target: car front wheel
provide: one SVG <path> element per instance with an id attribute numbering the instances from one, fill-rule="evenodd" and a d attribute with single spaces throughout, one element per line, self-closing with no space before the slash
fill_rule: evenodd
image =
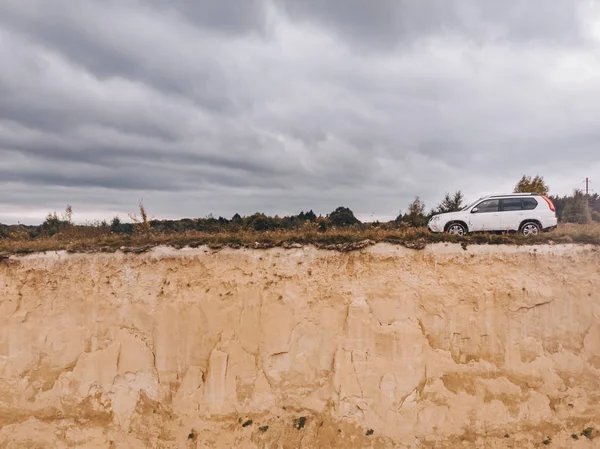
<path id="1" fill-rule="evenodd" d="M 528 236 L 534 236 L 539 234 L 540 232 L 540 227 L 537 223 L 531 222 L 527 222 L 521 227 L 521 231 L 523 235 Z"/>
<path id="2" fill-rule="evenodd" d="M 449 234 L 461 236 L 465 235 L 467 231 L 465 227 L 462 224 L 458 223 L 451 223 L 447 228 L 446 232 Z"/>

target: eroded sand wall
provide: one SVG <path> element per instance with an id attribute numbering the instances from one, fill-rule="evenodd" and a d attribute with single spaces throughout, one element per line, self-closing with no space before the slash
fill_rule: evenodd
<path id="1" fill-rule="evenodd" d="M 0 447 L 117 447 L 187 448 L 408 447 L 539 447 L 549 436 L 553 447 L 593 447 L 598 441 L 580 434 L 587 427 L 600 428 L 600 253 L 595 247 L 551 246 L 524 247 L 432 245 L 421 251 L 381 244 L 345 254 L 311 248 L 258 250 L 158 249 L 146 254 L 53 254 L 16 257 L 0 262 Z"/>

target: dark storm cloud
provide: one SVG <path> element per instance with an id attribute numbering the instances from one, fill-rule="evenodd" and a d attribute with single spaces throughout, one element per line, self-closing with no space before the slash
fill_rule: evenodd
<path id="1" fill-rule="evenodd" d="M 236 34 L 245 33 L 256 33 L 261 34 L 265 27 L 266 6 L 264 0 L 221 0 L 217 1 L 211 0 L 197 0 L 193 1 L 183 0 L 150 0 L 151 4 L 168 11 L 174 11 L 182 17 L 195 25 L 208 28 L 216 32 Z"/>
<path id="2" fill-rule="evenodd" d="M 546 40 L 555 43 L 571 43 L 579 40 L 577 9 L 577 2 L 548 2 L 544 0 L 508 0 L 504 1 L 488 0 L 475 1 L 469 0 L 379 0 L 373 3 L 360 0 L 275 0 L 291 17 L 321 24 L 337 32 L 343 38 L 362 48 L 367 44 L 384 47 L 401 43 L 410 43 L 423 38 L 439 35 L 459 35 L 478 43 L 496 39 L 504 39 L 519 42 L 531 40 Z"/>
<path id="3" fill-rule="evenodd" d="M 485 192 L 510 189 L 523 173 L 544 173 L 553 190 L 566 193 L 597 166 L 597 117 L 600 112 L 600 13 L 592 3 L 570 1 L 380 0 L 373 2 L 354 0 L 171 0 L 3 0 L 0 9 L 0 221 L 41 220 L 47 211 L 72 204 L 81 218 L 98 213 L 103 218 L 133 210 L 141 197 L 156 216 L 195 216 L 263 212 L 281 215 L 311 209 L 324 214 L 343 204 L 361 214 L 394 215 L 418 194 L 431 207 L 447 191 L 462 189 L 468 198 Z"/>
<path id="4" fill-rule="evenodd" d="M 196 58 L 202 59 L 202 55 L 195 52 L 195 41 L 206 37 L 209 30 L 223 29 L 240 33 L 261 29 L 261 19 L 264 15 L 261 8 L 261 3 L 251 0 L 241 3 L 236 10 L 231 1 L 217 2 L 207 0 L 191 2 L 167 2 L 160 0 L 149 2 L 126 1 L 122 2 L 110 1 L 104 3 L 90 0 L 82 0 L 75 5 L 69 0 L 57 0 L 52 2 L 26 1 L 20 2 L 10 0 L 0 4 L 0 25 L 38 44 L 58 53 L 86 69 L 96 77 L 104 79 L 119 77 L 141 81 L 171 94 L 191 99 L 199 106 L 215 112 L 228 113 L 234 112 L 230 99 L 219 93 L 224 87 L 221 82 L 222 74 L 217 61 L 206 58 L 198 65 Z M 212 26 L 205 30 L 199 28 L 212 20 Z M 172 30 L 179 24 L 180 30 Z"/>
<path id="5" fill-rule="evenodd" d="M 237 144 L 225 136 L 218 144 L 216 153 L 203 153 L 195 151 L 190 145 L 176 142 L 167 143 L 154 140 L 129 139 L 122 135 L 115 135 L 116 139 L 108 139 L 111 129 L 99 129 L 107 141 L 103 142 L 98 140 L 96 133 L 90 132 L 79 135 L 74 138 L 54 140 L 46 134 L 35 135 L 31 138 L 21 140 L 2 132 L 0 127 L 0 141 L 6 152 L 10 151 L 50 161 L 63 162 L 86 163 L 111 168 L 140 164 L 157 163 L 164 167 L 165 163 L 178 164 L 184 167 L 208 167 L 212 169 L 225 168 L 260 175 L 290 174 L 290 167 L 285 165 L 285 160 L 278 166 L 274 160 L 266 161 L 239 158 L 227 153 L 228 143 Z M 257 142 L 253 142 L 251 136 L 236 148 L 258 151 Z M 17 128 L 20 133 L 25 134 L 24 128 Z"/>

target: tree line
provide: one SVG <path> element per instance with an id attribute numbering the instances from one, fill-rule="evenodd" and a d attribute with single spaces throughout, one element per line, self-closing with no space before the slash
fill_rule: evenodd
<path id="1" fill-rule="evenodd" d="M 405 213 L 400 212 L 394 220 L 387 222 L 361 222 L 348 207 L 342 206 L 325 215 L 317 215 L 311 210 L 294 215 L 284 216 L 268 216 L 263 213 L 256 213 L 246 216 L 235 214 L 230 218 L 208 216 L 203 218 L 188 218 L 177 220 L 157 220 L 148 218 L 144 206 L 140 204 L 140 217 L 130 215 L 132 223 L 123 221 L 117 215 L 109 222 L 105 221 L 75 225 L 72 220 L 73 210 L 69 205 L 60 217 L 56 212 L 49 214 L 40 226 L 12 226 L 0 224 L 0 238 L 21 235 L 26 238 L 48 237 L 63 233 L 74 228 L 92 230 L 97 234 L 122 234 L 131 235 L 137 232 L 150 233 L 181 233 L 192 231 L 211 233 L 224 232 L 292 230 L 307 228 L 319 231 L 325 231 L 329 229 L 353 227 L 359 229 L 378 227 L 389 229 L 425 226 L 429 219 L 436 214 L 457 211 L 464 207 L 464 194 L 459 190 L 452 194 L 447 192 L 437 206 L 427 211 L 424 203 L 417 197 L 408 205 Z M 562 196 L 550 195 L 548 187 L 541 176 L 523 176 L 515 186 L 514 192 L 533 192 L 548 196 L 554 204 L 560 222 L 585 224 L 593 221 L 600 222 L 600 198 L 598 194 L 586 195 L 580 190 L 575 190 L 572 195 Z"/>
<path id="2" fill-rule="evenodd" d="M 549 189 L 542 177 L 538 175 L 534 177 L 524 176 L 520 180 L 515 187 L 514 192 L 530 192 L 548 196 L 554 204 L 559 221 L 565 223 L 573 223 L 586 224 L 592 222 L 600 222 L 600 196 L 596 193 L 590 195 L 585 193 L 580 189 L 575 189 L 571 195 L 560 196 L 549 194 Z"/>

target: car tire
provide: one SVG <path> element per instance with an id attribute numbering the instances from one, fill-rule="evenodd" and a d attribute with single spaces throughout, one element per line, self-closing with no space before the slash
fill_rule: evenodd
<path id="1" fill-rule="evenodd" d="M 452 223 L 446 227 L 446 233 L 453 235 L 464 236 L 467 232 L 467 230 L 463 224 L 459 223 Z"/>
<path id="2" fill-rule="evenodd" d="M 522 224 L 520 231 L 523 235 L 528 237 L 537 235 L 541 232 L 541 228 L 539 224 L 538 223 L 529 221 Z"/>

